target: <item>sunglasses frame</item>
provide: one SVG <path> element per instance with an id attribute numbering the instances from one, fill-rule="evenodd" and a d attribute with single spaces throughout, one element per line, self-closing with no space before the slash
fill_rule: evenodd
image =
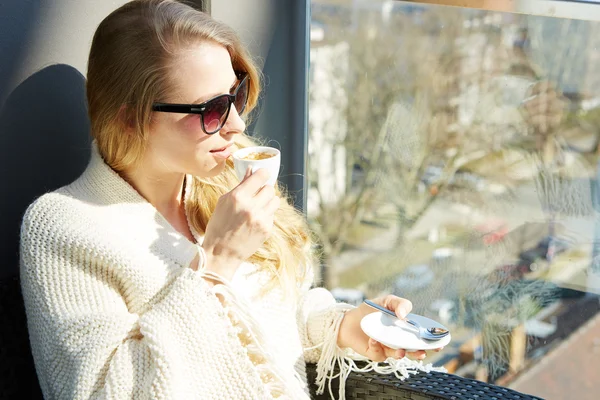
<path id="1" fill-rule="evenodd" d="M 191 114 L 200 115 L 201 119 L 201 127 L 206 134 L 211 135 L 221 130 L 224 124 L 227 120 L 231 109 L 232 103 L 233 105 L 240 89 L 244 83 L 248 84 L 249 76 L 246 72 L 236 72 L 239 82 L 233 93 L 219 95 L 199 104 L 186 104 L 164 103 L 157 102 L 152 104 L 152 110 L 156 112 Z M 223 123 L 220 123 L 219 127 L 213 131 L 209 132 L 206 128 L 204 118 L 204 114 L 210 103 L 221 99 L 226 97 L 228 101 L 228 106 L 224 116 Z M 248 94 L 241 110 L 237 110 L 239 114 L 242 114 L 245 109 L 248 99 Z"/>

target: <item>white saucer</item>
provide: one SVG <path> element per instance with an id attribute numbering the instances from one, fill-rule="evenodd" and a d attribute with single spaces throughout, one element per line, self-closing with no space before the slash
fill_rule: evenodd
<path id="1" fill-rule="evenodd" d="M 421 350 L 433 350 L 448 345 L 452 339 L 450 334 L 436 341 L 422 339 L 415 334 L 412 330 L 407 329 L 402 326 L 402 322 L 381 312 L 373 312 L 364 317 L 361 321 L 361 328 L 368 336 L 384 345 L 393 349 L 404 349 L 411 352 Z M 428 318 L 410 313 L 407 318 L 414 320 L 423 326 L 428 327 L 443 327 L 442 325 Z"/>

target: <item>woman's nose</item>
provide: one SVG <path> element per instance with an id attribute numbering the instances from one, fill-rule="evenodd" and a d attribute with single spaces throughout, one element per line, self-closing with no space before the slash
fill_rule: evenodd
<path id="1" fill-rule="evenodd" d="M 245 131 L 246 125 L 240 116 L 234 104 L 232 104 L 227 120 L 224 125 L 222 129 L 223 133 L 242 133 Z"/>

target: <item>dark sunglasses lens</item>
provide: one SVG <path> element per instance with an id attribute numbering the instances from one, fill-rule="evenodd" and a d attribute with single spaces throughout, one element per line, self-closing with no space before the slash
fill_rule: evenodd
<path id="1" fill-rule="evenodd" d="M 242 114 L 246 106 L 248 95 L 249 90 L 248 79 L 244 79 L 241 83 L 237 91 L 234 104 L 238 114 Z"/>
<path id="2" fill-rule="evenodd" d="M 220 129 L 221 129 L 225 121 L 230 102 L 227 97 L 223 96 L 214 99 L 206 104 L 206 107 L 203 114 L 203 119 L 204 129 L 206 133 L 214 133 Z"/>

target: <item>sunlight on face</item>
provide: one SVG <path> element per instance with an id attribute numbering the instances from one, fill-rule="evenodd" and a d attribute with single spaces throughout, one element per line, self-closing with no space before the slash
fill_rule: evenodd
<path id="1" fill-rule="evenodd" d="M 145 169 L 152 169 L 155 174 L 190 174 L 200 177 L 211 177 L 223 172 L 226 160 L 234 149 L 232 147 L 234 135 L 245 131 L 245 125 L 233 105 L 228 118 L 220 131 L 212 135 L 206 134 L 202 128 L 200 115 L 190 114 L 154 113 L 148 141 L 148 150 L 145 155 Z M 222 46 L 209 42 L 204 42 L 189 48 L 179 54 L 173 64 L 171 80 L 174 84 L 173 93 L 166 99 L 158 100 L 172 103 L 195 104 L 201 103 L 221 94 L 228 94 L 238 83 L 228 51 Z"/>

